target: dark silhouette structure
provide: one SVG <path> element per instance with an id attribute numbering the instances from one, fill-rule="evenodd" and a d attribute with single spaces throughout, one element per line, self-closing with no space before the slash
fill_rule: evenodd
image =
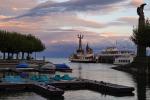
<path id="1" fill-rule="evenodd" d="M 82 40 L 84 36 L 80 34 L 79 36 L 78 34 L 79 42 L 79 46 L 77 52 L 78 53 L 84 53 L 84 50 L 82 48 Z"/>
<path id="2" fill-rule="evenodd" d="M 89 63 L 93 63 L 97 60 L 95 60 L 95 56 L 92 49 L 90 48 L 88 44 L 87 43 L 86 49 L 82 48 L 82 43 L 83 35 L 79 34 L 81 35 L 78 35 L 79 42 L 79 46 L 76 51 L 76 53 L 72 54 L 69 58 L 70 61 L 72 62 L 76 62 Z"/>
<path id="3" fill-rule="evenodd" d="M 137 100 L 146 100 L 150 97 L 148 91 L 149 93 L 150 83 L 150 79 L 149 74 L 145 73 L 144 73 L 141 75 L 137 74 L 133 75 L 133 78 L 134 80 L 137 84 Z"/>
<path id="4" fill-rule="evenodd" d="M 88 54 L 92 54 L 93 53 L 93 49 L 89 47 L 88 43 L 87 42 L 86 49 L 86 53 Z"/>
<path id="5" fill-rule="evenodd" d="M 140 7 L 137 8 L 137 13 L 139 16 L 138 29 L 138 34 L 142 34 L 143 31 L 145 26 L 145 18 L 143 10 L 144 10 L 144 6 L 147 4 L 143 3 L 145 4 L 141 4 Z M 137 57 L 145 57 L 146 55 L 146 47 L 140 44 L 138 44 L 137 47 Z"/>

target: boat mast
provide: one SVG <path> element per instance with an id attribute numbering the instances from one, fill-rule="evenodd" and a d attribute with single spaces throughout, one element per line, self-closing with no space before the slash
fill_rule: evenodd
<path id="1" fill-rule="evenodd" d="M 83 35 L 79 34 L 78 33 L 79 42 L 79 46 L 77 51 L 81 53 L 83 53 L 82 44 Z"/>

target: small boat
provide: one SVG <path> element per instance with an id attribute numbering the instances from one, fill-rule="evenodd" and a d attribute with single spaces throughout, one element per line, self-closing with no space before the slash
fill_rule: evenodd
<path id="1" fill-rule="evenodd" d="M 61 80 L 61 76 L 60 75 L 56 75 L 50 79 L 53 79 L 51 80 L 60 81 Z"/>
<path id="2" fill-rule="evenodd" d="M 55 70 L 56 68 L 54 64 L 50 63 L 48 63 L 44 64 L 42 67 L 41 65 L 41 69 L 48 70 Z"/>
<path id="3" fill-rule="evenodd" d="M 16 75 L 18 76 L 13 76 L 9 75 L 11 76 L 5 76 L 2 80 L 4 81 L 2 82 L 13 83 L 22 83 L 26 81 L 22 78 L 23 77 Z"/>
<path id="4" fill-rule="evenodd" d="M 61 79 L 62 80 L 66 80 L 67 81 L 75 79 L 74 77 L 71 77 L 67 74 L 66 74 L 62 76 Z"/>
<path id="5" fill-rule="evenodd" d="M 95 57 L 95 55 L 92 48 L 89 47 L 88 43 L 87 43 L 85 51 L 82 47 L 82 43 L 83 35 L 78 35 L 79 41 L 79 46 L 77 50 L 76 49 L 76 53 L 74 53 L 70 56 L 69 57 L 69 61 L 73 62 L 84 63 L 95 63 L 96 62 Z"/>
<path id="6" fill-rule="evenodd" d="M 65 64 L 54 64 L 56 67 L 55 71 L 56 69 L 56 71 L 67 72 L 72 72 L 72 69 L 70 67 Z"/>
<path id="7" fill-rule="evenodd" d="M 57 81 L 68 81 L 76 79 L 73 77 L 71 77 L 67 74 L 62 75 L 64 76 L 56 75 L 50 79 Z"/>
<path id="8" fill-rule="evenodd" d="M 24 61 L 21 61 L 17 66 L 16 64 L 16 68 L 28 68 L 29 66 L 29 64 Z"/>
<path id="9" fill-rule="evenodd" d="M 29 67 L 36 68 L 34 67 L 39 67 L 39 65 L 37 64 L 32 63 L 34 64 L 29 64 Z"/>

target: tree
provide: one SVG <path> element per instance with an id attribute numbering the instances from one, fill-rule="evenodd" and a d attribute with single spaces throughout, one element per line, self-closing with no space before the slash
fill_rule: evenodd
<path id="1" fill-rule="evenodd" d="M 3 54 L 3 59 L 6 59 L 5 55 L 7 52 L 8 56 L 8 60 L 11 56 L 13 59 L 13 57 L 15 53 L 17 57 L 16 57 L 18 60 L 18 55 L 21 51 L 22 55 L 22 59 L 24 59 L 24 54 L 27 53 L 28 55 L 28 57 L 30 53 L 35 52 L 39 52 L 44 50 L 45 48 L 44 44 L 41 41 L 41 40 L 30 34 L 29 35 L 25 35 L 15 32 L 11 32 L 0 30 L 0 50 Z"/>
<path id="2" fill-rule="evenodd" d="M 140 30 L 140 34 L 138 28 L 133 29 L 133 35 L 131 36 L 131 40 L 137 45 L 141 45 L 146 48 L 146 47 L 150 47 L 150 21 L 147 19 L 145 23 L 145 25 L 142 30 L 141 32 Z"/>

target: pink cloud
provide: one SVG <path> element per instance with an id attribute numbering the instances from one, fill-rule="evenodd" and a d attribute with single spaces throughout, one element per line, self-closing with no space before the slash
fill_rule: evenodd
<path id="1" fill-rule="evenodd" d="M 126 24 L 133 26 L 133 25 L 137 25 L 138 21 L 138 17 L 136 16 L 123 16 L 125 17 L 121 17 L 117 20 L 123 22 Z"/>
<path id="2" fill-rule="evenodd" d="M 19 15 L 24 13 L 30 9 L 38 5 L 38 4 L 37 0 L 0 0 L 0 10 L 1 14 L 15 16 Z"/>
<path id="3" fill-rule="evenodd" d="M 11 16 L 0 15 L 0 20 L 7 19 L 7 18 L 11 18 Z"/>
<path id="4" fill-rule="evenodd" d="M 132 0 L 131 4 L 135 6 L 138 6 L 142 4 L 143 2 L 144 4 L 144 0 Z"/>

